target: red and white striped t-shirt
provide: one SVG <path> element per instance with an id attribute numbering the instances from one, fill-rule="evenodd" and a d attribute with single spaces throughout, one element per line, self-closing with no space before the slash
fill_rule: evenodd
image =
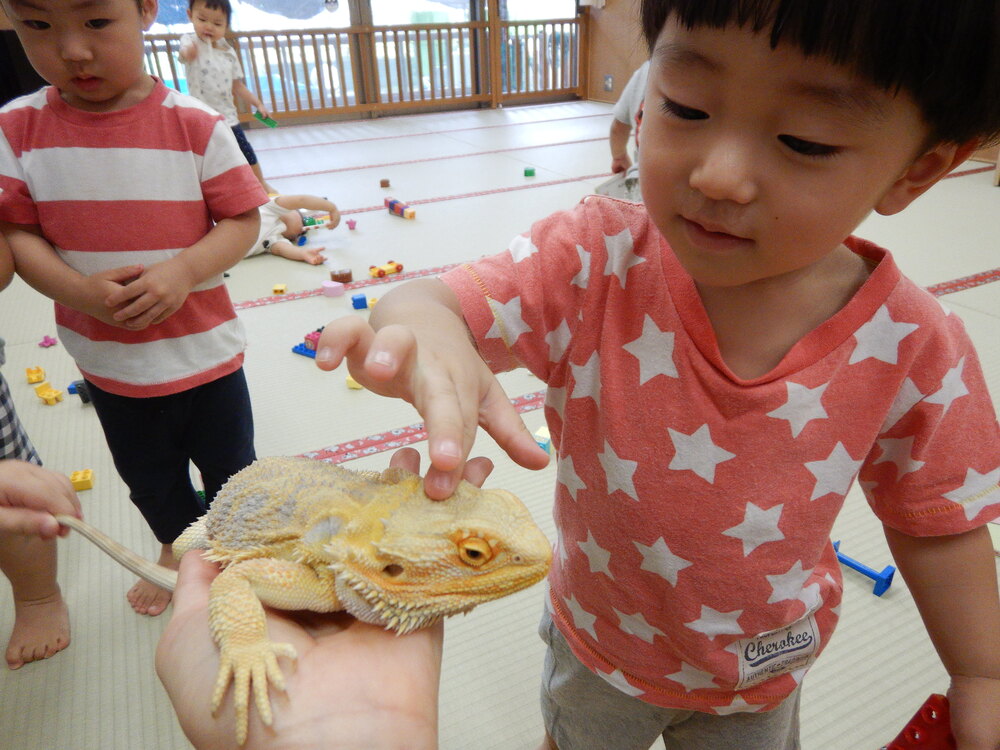
<path id="1" fill-rule="evenodd" d="M 201 239 L 218 220 L 244 213 L 268 200 L 223 120 L 199 101 L 168 88 L 158 81 L 150 95 L 139 104 L 121 111 L 94 114 L 68 106 L 51 86 L 7 104 L 0 113 L 0 221 L 38 226 L 66 263 L 84 275 L 131 264 L 150 265 L 168 259 Z M 86 377 L 110 392 L 138 398 L 176 393 L 232 373 L 242 365 L 245 337 L 220 273 L 194 288 L 180 309 L 162 323 L 137 332 L 108 325 L 56 302 L 58 335 Z"/>
<path id="2" fill-rule="evenodd" d="M 926 292 L 902 276 L 887 251 L 852 237 L 847 246 L 878 266 L 846 307 L 798 342 L 773 371 L 753 380 L 741 380 L 726 367 L 695 286 L 640 205 L 595 196 L 536 224 L 501 254 L 453 270 L 441 277 L 457 294 L 480 352 L 494 372 L 524 365 L 547 383 L 546 417 L 559 458 L 554 511 L 559 537 L 550 583 L 552 616 L 580 661 L 623 691 L 659 706 L 723 713 L 771 709 L 792 692 L 833 633 L 843 590 L 841 572 L 830 539 L 831 527 L 856 476 L 879 519 L 904 533 L 920 536 L 962 533 L 1000 515 L 1000 432 L 976 355 L 960 320 Z"/>

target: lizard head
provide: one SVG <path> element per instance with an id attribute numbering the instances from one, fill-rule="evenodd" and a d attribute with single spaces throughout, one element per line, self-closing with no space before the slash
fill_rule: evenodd
<path id="1" fill-rule="evenodd" d="M 337 593 L 346 610 L 359 619 L 382 625 L 402 633 L 432 624 L 443 617 L 469 611 L 478 604 L 514 593 L 543 579 L 551 563 L 551 545 L 520 500 L 504 490 L 483 490 L 463 481 L 450 499 L 432 502 L 423 492 L 421 479 L 413 475 L 396 486 L 407 496 L 376 523 L 359 524 L 356 534 L 349 527 L 329 540 L 327 551 L 337 582 Z"/>

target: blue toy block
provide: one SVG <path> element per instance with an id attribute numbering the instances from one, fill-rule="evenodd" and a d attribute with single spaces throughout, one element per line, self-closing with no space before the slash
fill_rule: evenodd
<path id="1" fill-rule="evenodd" d="M 316 351 L 311 349 L 307 348 L 304 343 L 299 343 L 292 348 L 292 352 L 298 354 L 311 358 L 316 358 Z"/>
<path id="2" fill-rule="evenodd" d="M 366 295 L 363 293 L 359 293 L 351 296 L 352 305 L 354 309 L 368 309 L 368 301 Z"/>
<path id="3" fill-rule="evenodd" d="M 892 565 L 887 566 L 880 572 L 875 571 L 874 569 L 855 560 L 843 554 L 839 550 L 840 541 L 835 541 L 833 545 L 839 561 L 848 567 L 861 573 L 874 581 L 873 595 L 882 596 L 890 587 L 895 573 L 895 569 Z"/>

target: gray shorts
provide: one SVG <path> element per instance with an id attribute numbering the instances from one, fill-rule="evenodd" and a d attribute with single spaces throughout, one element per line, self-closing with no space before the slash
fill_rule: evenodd
<path id="1" fill-rule="evenodd" d="M 661 708 L 625 694 L 589 670 L 576 658 L 546 610 L 538 632 L 548 647 L 542 676 L 541 705 L 546 730 L 560 750 L 648 750 L 661 735 L 667 750 L 799 750 L 799 689 L 772 711 L 760 713 L 711 714 L 688 710 Z"/>

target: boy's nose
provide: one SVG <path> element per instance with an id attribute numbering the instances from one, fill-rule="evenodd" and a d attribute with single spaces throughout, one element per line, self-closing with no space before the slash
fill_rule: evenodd
<path id="1" fill-rule="evenodd" d="M 754 160 L 752 150 L 748 144 L 740 144 L 737 138 L 716 143 L 710 148 L 706 150 L 690 175 L 690 186 L 708 198 L 720 201 L 727 200 L 742 204 L 748 203 L 756 197 L 756 187 L 753 169 Z"/>
<path id="2" fill-rule="evenodd" d="M 90 47 L 80 35 L 70 33 L 64 35 L 60 40 L 60 54 L 63 59 L 70 62 L 74 62 L 87 61 L 92 59 L 92 53 Z"/>

